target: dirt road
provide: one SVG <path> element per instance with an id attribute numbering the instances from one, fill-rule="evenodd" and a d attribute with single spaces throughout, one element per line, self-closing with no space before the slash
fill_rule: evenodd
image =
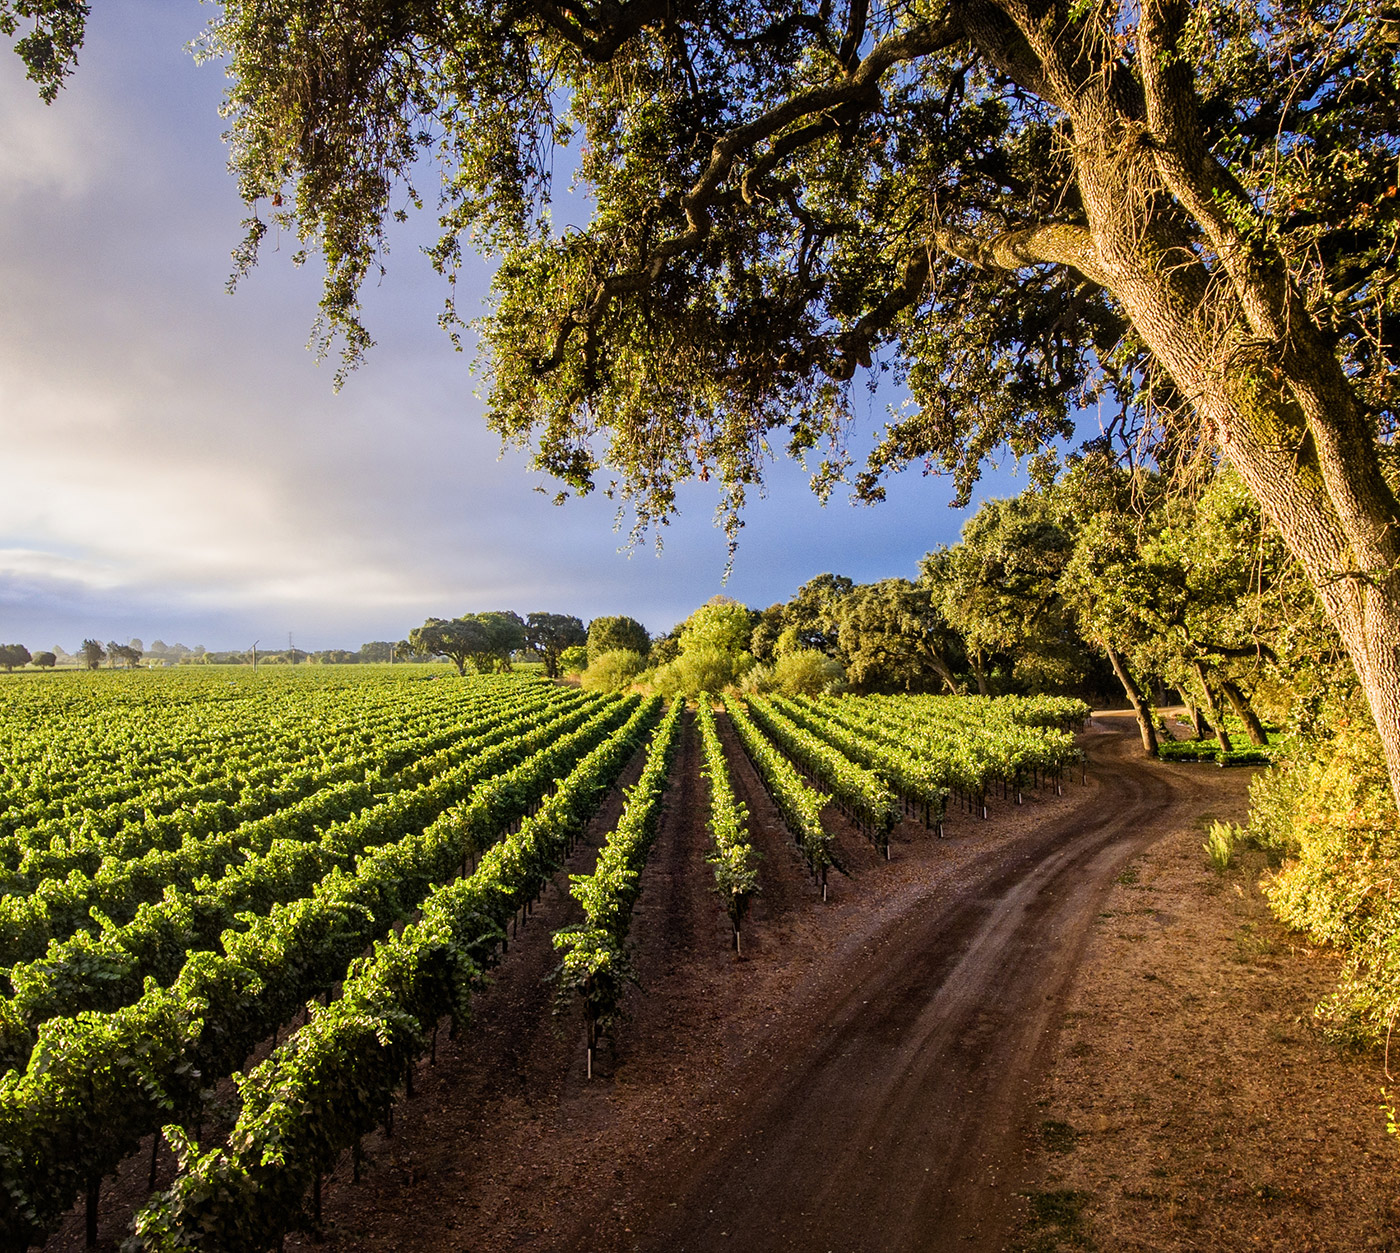
<path id="1" fill-rule="evenodd" d="M 1222 780 L 1215 772 L 1169 772 L 1134 755 L 1136 740 L 1117 720 L 1097 719 L 1085 740 L 1104 803 L 1054 817 L 964 869 L 962 881 L 936 899 L 918 900 L 844 973 L 813 1039 L 796 1055 L 784 1058 L 774 1081 L 720 1142 L 675 1184 L 677 1197 L 647 1229 L 641 1248 L 695 1251 L 734 1246 L 756 1253 L 780 1250 L 994 1250 L 1002 1247 L 1031 1115 L 1030 1092 L 1104 892 L 1124 861 L 1171 826 L 1193 821 Z"/>

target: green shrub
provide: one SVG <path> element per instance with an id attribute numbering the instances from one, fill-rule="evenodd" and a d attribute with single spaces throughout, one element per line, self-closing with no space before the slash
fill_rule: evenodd
<path id="1" fill-rule="evenodd" d="M 843 690 L 845 686 L 845 673 L 839 662 L 815 650 L 801 649 L 780 655 L 772 668 L 772 689 L 790 696 L 812 696 Z"/>
<path id="2" fill-rule="evenodd" d="M 1203 847 L 1207 853 L 1215 870 L 1219 873 L 1224 873 L 1231 866 L 1235 845 L 1240 842 L 1244 833 L 1237 824 L 1216 821 L 1207 829 L 1207 837 Z"/>
<path id="3" fill-rule="evenodd" d="M 587 668 L 588 662 L 588 655 L 586 645 L 576 645 L 565 649 L 560 655 L 559 662 L 560 672 L 564 674 L 579 674 Z"/>
<path id="4" fill-rule="evenodd" d="M 705 691 L 718 692 L 729 686 L 735 677 L 735 657 L 717 648 L 702 646 L 682 653 L 679 657 L 656 669 L 653 680 L 655 691 L 664 696 L 695 696 Z"/>
<path id="5" fill-rule="evenodd" d="M 1274 914 L 1287 925 L 1341 949 L 1348 957 L 1342 984 L 1319 1008 L 1319 1016 L 1339 1035 L 1359 1040 L 1383 1038 L 1400 1004 L 1400 829 L 1379 740 L 1368 718 L 1360 714 L 1339 725 L 1333 734 L 1295 742 L 1290 757 L 1252 782 L 1250 833 L 1258 843 L 1285 852 L 1288 862 L 1264 884 Z"/>
<path id="6" fill-rule="evenodd" d="M 613 650 L 599 655 L 581 675 L 581 686 L 590 691 L 617 691 L 633 683 L 646 667 L 646 660 L 640 653 L 629 650 Z"/>

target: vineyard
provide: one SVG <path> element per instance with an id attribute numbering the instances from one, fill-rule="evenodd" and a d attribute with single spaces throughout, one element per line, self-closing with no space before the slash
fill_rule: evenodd
<path id="1" fill-rule="evenodd" d="M 538 678 L 506 674 L 462 679 L 432 667 L 66 676 L 7 684 L 0 714 L 0 1066 L 0 1249 L 40 1246 L 76 1206 L 94 1244 L 103 1182 L 136 1157 L 151 1186 L 128 1231 L 99 1233 L 136 1249 L 265 1250 L 320 1221 L 321 1181 L 344 1157 L 360 1169 L 364 1136 L 392 1126 L 396 1102 L 412 1094 L 416 1067 L 434 1057 L 440 1031 L 472 1032 L 472 1004 L 486 977 L 509 979 L 511 945 L 547 886 L 564 880 L 580 920 L 555 931 L 557 1010 L 577 1027 L 590 1073 L 599 1039 L 614 1030 L 630 980 L 633 912 L 662 813 L 677 789 L 692 788 L 708 823 L 715 914 L 742 953 L 744 923 L 765 879 L 731 775 L 741 764 L 760 778 L 811 878 L 811 908 L 817 911 L 842 863 L 836 829 L 859 832 L 883 858 L 897 858 L 901 839 L 939 839 L 951 808 L 981 821 L 990 795 L 1014 804 L 1031 787 L 1056 787 L 1080 759 L 1072 734 L 1089 712 L 1081 702 L 1053 698 L 855 697 L 679 699 L 588 694 Z M 693 740 L 699 764 L 690 780 L 679 774 L 680 745 Z M 607 812 L 596 856 L 580 842 Z M 157 1191 L 158 1167 L 177 1162 L 173 1184 Z"/>

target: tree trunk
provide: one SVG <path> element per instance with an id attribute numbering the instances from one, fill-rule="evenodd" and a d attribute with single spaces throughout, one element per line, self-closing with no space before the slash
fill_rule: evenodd
<path id="1" fill-rule="evenodd" d="M 1104 646 L 1111 665 L 1120 682 L 1135 713 L 1141 735 L 1144 752 L 1149 756 L 1156 756 L 1158 747 L 1156 731 L 1151 718 L 1151 712 L 1145 703 L 1140 690 L 1128 669 L 1125 661 L 1111 645 L 1105 644 Z"/>
<path id="2" fill-rule="evenodd" d="M 967 7 L 966 26 L 983 53 L 1014 80 L 1068 114 L 1075 176 L 1088 226 L 1063 225 L 1034 237 L 1039 250 L 993 262 L 1014 269 L 1040 261 L 1072 266 L 1111 294 L 1195 416 L 1168 419 L 1186 443 L 1206 435 L 1241 476 L 1304 569 L 1353 662 L 1380 736 L 1396 805 L 1400 811 L 1400 500 L 1387 478 L 1375 423 L 1306 302 L 1285 259 L 1260 242 L 1247 195 L 1209 149 L 1196 95 L 1191 58 L 1180 49 L 1188 9 L 1176 0 L 1143 0 L 1137 31 L 1141 91 L 1125 89 L 1113 60 L 1018 6 Z"/>
<path id="3" fill-rule="evenodd" d="M 1240 688 L 1234 682 L 1221 678 L 1220 688 L 1236 715 L 1244 725 L 1251 744 L 1257 747 L 1267 746 L 1267 736 L 1261 723 L 1250 702 Z"/>
<path id="4" fill-rule="evenodd" d="M 977 685 L 979 695 L 985 696 L 989 694 L 982 657 L 981 650 L 974 650 L 969 655 Z"/>
<path id="5" fill-rule="evenodd" d="M 1186 704 L 1189 718 L 1193 728 L 1193 739 L 1198 742 L 1214 735 L 1214 730 L 1205 719 L 1199 707 L 1193 702 L 1187 700 Z"/>
<path id="6" fill-rule="evenodd" d="M 1207 671 L 1203 662 L 1198 659 L 1193 662 L 1193 667 L 1202 691 L 1205 706 L 1214 725 L 1216 739 L 1222 751 L 1229 753 L 1233 747 L 1224 724 L 1223 712 L 1210 685 Z"/>

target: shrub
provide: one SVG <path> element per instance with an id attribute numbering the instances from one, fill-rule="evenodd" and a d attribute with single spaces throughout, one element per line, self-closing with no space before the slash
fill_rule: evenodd
<path id="1" fill-rule="evenodd" d="M 1213 866 L 1218 873 L 1223 873 L 1228 870 L 1233 859 L 1235 845 L 1240 841 L 1244 831 L 1236 824 L 1216 821 L 1207 829 L 1207 837 L 1203 847 L 1207 853 Z"/>
<path id="2" fill-rule="evenodd" d="M 683 652 L 680 657 L 656 669 L 653 679 L 655 690 L 663 696 L 694 696 L 706 691 L 720 691 L 731 684 L 735 676 L 735 657 L 716 648 L 701 647 Z"/>
<path id="3" fill-rule="evenodd" d="M 600 654 L 581 674 L 581 686 L 592 691 L 617 691 L 631 684 L 646 668 L 645 658 L 639 652 L 619 649 Z"/>
<path id="4" fill-rule="evenodd" d="M 574 645 L 562 651 L 559 658 L 559 665 L 561 674 L 578 674 L 585 670 L 588 664 L 588 655 L 586 645 Z"/>
<path id="5" fill-rule="evenodd" d="M 785 653 L 778 658 L 772 669 L 772 687 L 789 696 L 813 696 L 845 689 L 845 673 L 839 662 L 815 650 L 803 649 Z"/>
<path id="6" fill-rule="evenodd" d="M 1358 715 L 1338 726 L 1334 734 L 1296 741 L 1288 759 L 1258 777 L 1251 786 L 1250 832 L 1258 842 L 1289 854 L 1287 864 L 1265 883 L 1265 892 L 1277 917 L 1317 941 L 1337 945 L 1348 958 L 1339 990 L 1319 1006 L 1319 1015 L 1336 1034 L 1355 1039 L 1383 1039 L 1400 1005 L 1400 834 L 1379 739 L 1366 715 Z"/>

